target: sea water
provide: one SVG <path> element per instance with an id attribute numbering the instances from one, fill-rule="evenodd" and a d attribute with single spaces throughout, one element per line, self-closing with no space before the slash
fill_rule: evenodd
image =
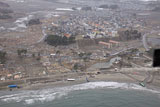
<path id="1" fill-rule="evenodd" d="M 61 87 L 45 89 L 25 91 L 15 91 L 11 92 L 3 91 L 0 92 L 0 107 L 160 107 L 160 102 L 159 91 L 148 89 L 135 84 L 124 83 L 110 82 L 89 82 L 91 83 L 86 83 L 77 85 Z"/>

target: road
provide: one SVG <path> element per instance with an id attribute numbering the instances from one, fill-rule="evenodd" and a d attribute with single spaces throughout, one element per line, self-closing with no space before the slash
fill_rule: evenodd
<path id="1" fill-rule="evenodd" d="M 145 34 L 144 34 L 142 39 L 143 45 L 146 51 L 149 51 L 149 46 L 147 44 L 147 35 L 151 34 L 149 33 Z"/>
<path id="2" fill-rule="evenodd" d="M 135 47 L 130 47 L 125 49 L 109 54 L 112 56 L 114 56 L 126 51 L 137 48 Z"/>
<path id="3" fill-rule="evenodd" d="M 48 27 L 44 26 L 43 25 L 42 30 L 43 36 L 37 43 L 43 42 L 46 38 L 47 36 L 47 32 L 46 34 L 45 29 Z"/>
<path id="4" fill-rule="evenodd" d="M 148 43 L 147 45 L 147 35 L 150 35 L 154 33 L 159 33 L 159 31 L 157 31 L 153 30 L 149 33 L 144 34 L 142 39 L 143 45 L 147 52 L 148 51 L 150 50 Z"/>

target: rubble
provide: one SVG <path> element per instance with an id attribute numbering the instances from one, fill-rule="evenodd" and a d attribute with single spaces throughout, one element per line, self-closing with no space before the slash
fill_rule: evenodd
<path id="1" fill-rule="evenodd" d="M 23 28 L 23 32 L 16 31 L 12 31 L 5 34 L 0 39 L 0 48 L 5 50 L 8 54 L 7 58 L 8 60 L 7 64 L 0 67 L 0 75 L 1 81 L 12 80 L 20 80 L 26 78 L 30 78 L 40 76 L 46 76 L 55 75 L 66 73 L 82 73 L 86 71 L 93 72 L 98 72 L 108 70 L 112 70 L 118 72 L 122 68 L 126 67 L 127 68 L 145 67 L 147 64 L 147 67 L 151 67 L 151 61 L 146 53 L 141 41 L 142 35 L 146 29 L 145 19 L 142 18 L 137 15 L 132 14 L 138 12 L 135 10 L 139 9 L 140 13 L 143 13 L 143 7 L 136 8 L 136 6 L 130 7 L 131 6 L 124 7 L 117 5 L 107 4 L 109 5 L 93 6 L 89 6 L 70 8 L 58 8 L 54 9 L 55 13 L 62 11 L 67 13 L 59 15 L 56 17 L 51 15 L 50 17 L 45 17 L 45 19 L 32 19 L 35 18 L 31 15 L 23 18 L 20 18 L 14 23 L 19 25 Z M 19 57 L 17 54 L 18 49 L 26 49 L 27 51 L 25 57 Z M 51 37 L 50 46 L 44 41 Z M 68 43 L 69 40 L 74 38 L 75 39 L 73 43 Z M 81 56 L 80 53 L 86 54 L 90 53 L 90 55 Z M 117 57 L 119 58 L 113 61 L 111 60 L 115 58 L 113 57 Z M 126 10 L 129 8 L 133 9 L 135 11 Z M 96 9 L 98 8 L 107 8 L 105 9 Z M 4 29 L 3 25 L 0 30 Z M 7 69 L 6 72 L 3 68 Z"/>
<path id="2" fill-rule="evenodd" d="M 28 24 L 29 26 L 34 25 L 41 24 L 40 19 L 32 19 L 28 21 Z"/>

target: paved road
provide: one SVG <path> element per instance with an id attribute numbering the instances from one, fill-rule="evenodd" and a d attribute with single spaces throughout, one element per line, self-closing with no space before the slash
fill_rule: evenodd
<path id="1" fill-rule="evenodd" d="M 158 31 L 153 30 L 149 33 L 144 34 L 142 39 L 143 45 L 147 52 L 148 50 L 149 52 L 149 45 L 147 43 L 147 36 L 152 34 L 155 33 L 159 33 L 159 31 Z"/>
<path id="2" fill-rule="evenodd" d="M 145 34 L 144 34 L 142 39 L 143 45 L 146 51 L 149 51 L 149 46 L 147 44 L 147 35 L 151 34 L 149 33 Z"/>
<path id="3" fill-rule="evenodd" d="M 43 36 L 37 43 L 43 42 L 46 38 L 47 37 L 47 33 L 45 32 L 46 26 L 44 26 L 43 28 L 42 26 L 42 30 Z"/>

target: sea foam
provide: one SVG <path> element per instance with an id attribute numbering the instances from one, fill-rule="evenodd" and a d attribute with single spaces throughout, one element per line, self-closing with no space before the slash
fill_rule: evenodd
<path id="1" fill-rule="evenodd" d="M 38 90 L 28 91 L 21 91 L 18 93 L 17 91 L 17 94 L 8 95 L 0 96 L 0 100 L 6 102 L 21 102 L 25 104 L 32 104 L 36 102 L 40 102 L 42 103 L 52 101 L 56 99 L 58 99 L 66 95 L 70 92 L 74 91 L 83 90 L 93 89 L 100 88 L 110 88 L 114 89 L 118 88 L 123 89 L 130 89 L 137 90 L 148 91 L 154 93 L 158 93 L 159 95 L 159 91 L 148 89 L 144 87 L 142 87 L 136 84 L 130 83 L 125 83 L 111 82 L 107 82 L 101 81 L 103 82 L 93 82 L 81 84 L 70 86 L 61 87 Z"/>

